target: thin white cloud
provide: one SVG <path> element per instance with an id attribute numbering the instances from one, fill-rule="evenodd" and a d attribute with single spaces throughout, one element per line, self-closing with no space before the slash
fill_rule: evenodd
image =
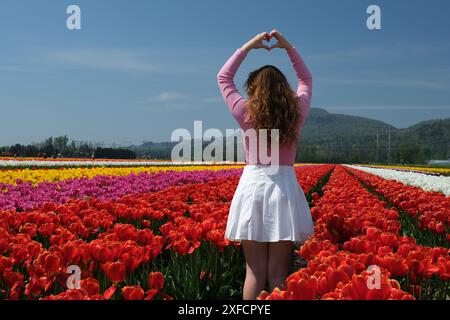
<path id="1" fill-rule="evenodd" d="M 154 97 L 152 100 L 158 102 L 176 101 L 179 100 L 185 100 L 189 98 L 189 96 L 182 93 L 177 92 L 173 91 L 166 91 L 168 92 L 163 92 Z"/>
<path id="2" fill-rule="evenodd" d="M 205 68 L 204 64 L 194 62 L 187 64 L 174 54 L 163 53 L 156 51 L 120 48 L 105 48 L 85 47 L 72 49 L 60 48 L 36 48 L 32 54 L 15 56 L 11 64 L 3 62 L 0 66 L 0 71 L 15 72 L 44 72 L 46 73 L 56 71 L 60 69 L 83 70 L 108 71 L 136 74 L 140 73 L 177 74 L 193 74 L 198 75 L 199 68 Z"/>
<path id="3" fill-rule="evenodd" d="M 151 97 L 143 99 L 138 99 L 132 102 L 139 104 L 156 111 L 169 111 L 174 110 L 193 109 L 197 109 L 202 107 L 202 105 L 214 103 L 218 103 L 223 102 L 222 96 L 217 96 L 195 97 L 181 92 L 173 91 L 165 91 Z"/>
<path id="4" fill-rule="evenodd" d="M 150 73 L 162 71 L 163 67 L 155 63 L 151 63 L 142 53 L 130 50 L 114 49 L 88 49 L 80 49 L 57 51 L 47 52 L 46 56 L 54 62 L 58 62 L 66 66 L 89 69 L 114 71 L 132 73 Z"/>
<path id="5" fill-rule="evenodd" d="M 159 103 L 178 102 L 185 102 L 191 100 L 192 100 L 190 96 L 186 94 L 180 92 L 174 91 L 165 91 L 146 98 L 137 99 L 132 103 L 145 104 Z"/>
<path id="6" fill-rule="evenodd" d="M 154 111 L 168 112 L 176 110 L 194 109 L 199 106 L 192 97 L 186 94 L 180 92 L 174 91 L 165 91 L 148 98 L 135 100 L 134 103 L 140 104 L 146 109 L 150 109 Z"/>

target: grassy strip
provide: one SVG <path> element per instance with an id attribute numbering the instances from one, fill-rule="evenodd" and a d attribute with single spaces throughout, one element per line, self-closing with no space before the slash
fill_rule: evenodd
<path id="1" fill-rule="evenodd" d="M 323 192 L 322 188 L 327 184 L 330 177 L 335 168 L 334 166 L 317 184 L 317 185 L 312 188 L 306 195 L 306 200 L 307 198 L 310 207 L 312 207 L 314 206 L 312 196 L 313 193 L 317 192 L 321 198 L 323 196 Z"/>
<path id="2" fill-rule="evenodd" d="M 214 244 L 204 241 L 193 253 L 181 256 L 172 250 L 164 250 L 161 259 L 155 259 L 152 267 L 163 273 L 166 279 L 166 285 L 163 291 L 177 299 L 203 299 L 238 300 L 242 299 L 243 282 L 245 277 L 245 260 L 242 249 L 231 246 L 224 247 L 221 253 Z M 159 261 L 162 265 L 157 265 Z"/>
<path id="3" fill-rule="evenodd" d="M 316 186 L 315 186 L 305 195 L 308 202 L 310 208 L 314 206 L 313 201 L 312 194 L 316 192 L 321 197 L 323 196 L 323 192 L 322 188 L 327 184 L 329 179 L 335 168 L 334 166 L 317 184 Z M 294 251 L 293 255 L 292 264 L 288 273 L 289 274 L 291 274 L 297 271 L 302 268 L 305 268 L 307 265 L 307 261 L 296 253 Z M 294 249 L 299 251 L 300 247 L 300 246 L 296 248 Z"/>

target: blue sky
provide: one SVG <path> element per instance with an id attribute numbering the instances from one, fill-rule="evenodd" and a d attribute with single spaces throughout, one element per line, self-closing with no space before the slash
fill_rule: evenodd
<path id="1" fill-rule="evenodd" d="M 230 55 L 256 33 L 277 28 L 297 47 L 314 76 L 313 107 L 321 107 L 331 112 L 365 116 L 385 121 L 401 128 L 423 120 L 450 116 L 450 2 L 445 0 L 422 1 L 400 0 L 393 1 L 333 0 L 297 1 L 225 1 L 199 0 L 195 1 L 97 0 L 68 1 L 60 0 L 2 0 L 0 6 L 0 145 L 43 141 L 46 137 L 67 134 L 71 139 L 123 144 L 139 143 L 144 140 L 167 141 L 175 128 L 193 129 L 193 120 L 203 120 L 203 128 L 238 128 L 222 101 L 216 82 L 217 72 Z M 264 64 L 275 64 L 295 83 L 294 73 L 284 52 L 280 50 L 271 52 L 261 51 L 250 52 L 238 73 L 236 82 L 240 89 L 248 72 Z M 382 30 L 371 31 L 366 28 L 366 8 L 371 4 L 380 5 L 382 12 Z M 72 4 L 80 5 L 82 14 L 82 29 L 70 31 L 66 28 L 66 7 Z"/>

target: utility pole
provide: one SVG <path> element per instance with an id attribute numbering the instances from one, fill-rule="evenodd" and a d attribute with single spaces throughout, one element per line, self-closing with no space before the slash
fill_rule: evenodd
<path id="1" fill-rule="evenodd" d="M 392 163 L 391 162 L 391 130 L 389 126 L 388 131 L 388 164 Z"/>
<path id="2" fill-rule="evenodd" d="M 379 160 L 379 130 L 377 127 L 376 138 L 376 161 L 378 164 Z"/>

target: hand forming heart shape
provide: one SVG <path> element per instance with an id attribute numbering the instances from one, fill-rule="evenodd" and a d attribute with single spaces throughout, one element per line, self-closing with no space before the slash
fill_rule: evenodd
<path id="1" fill-rule="evenodd" d="M 269 50 L 276 48 L 281 48 L 288 49 L 293 46 L 290 45 L 290 44 L 278 30 L 274 29 L 266 36 L 266 39 L 269 43 L 272 38 L 274 38 L 278 41 L 276 43 L 270 46 Z"/>
<path id="2" fill-rule="evenodd" d="M 264 44 L 265 44 L 269 46 L 269 51 L 272 47 L 272 46 L 277 44 L 278 43 L 272 40 L 276 39 L 275 40 L 277 39 L 273 36 L 275 35 L 267 34 L 266 34 L 264 38 Z"/>
<path id="3" fill-rule="evenodd" d="M 252 49 L 259 49 L 263 48 L 269 51 L 274 48 L 281 48 L 288 49 L 292 47 L 289 42 L 285 39 L 281 33 L 274 29 L 270 33 L 264 32 L 259 34 L 252 39 L 244 45 L 241 49 L 247 52 Z M 277 42 L 269 47 L 264 41 L 270 42 L 272 38 L 276 38 Z"/>

